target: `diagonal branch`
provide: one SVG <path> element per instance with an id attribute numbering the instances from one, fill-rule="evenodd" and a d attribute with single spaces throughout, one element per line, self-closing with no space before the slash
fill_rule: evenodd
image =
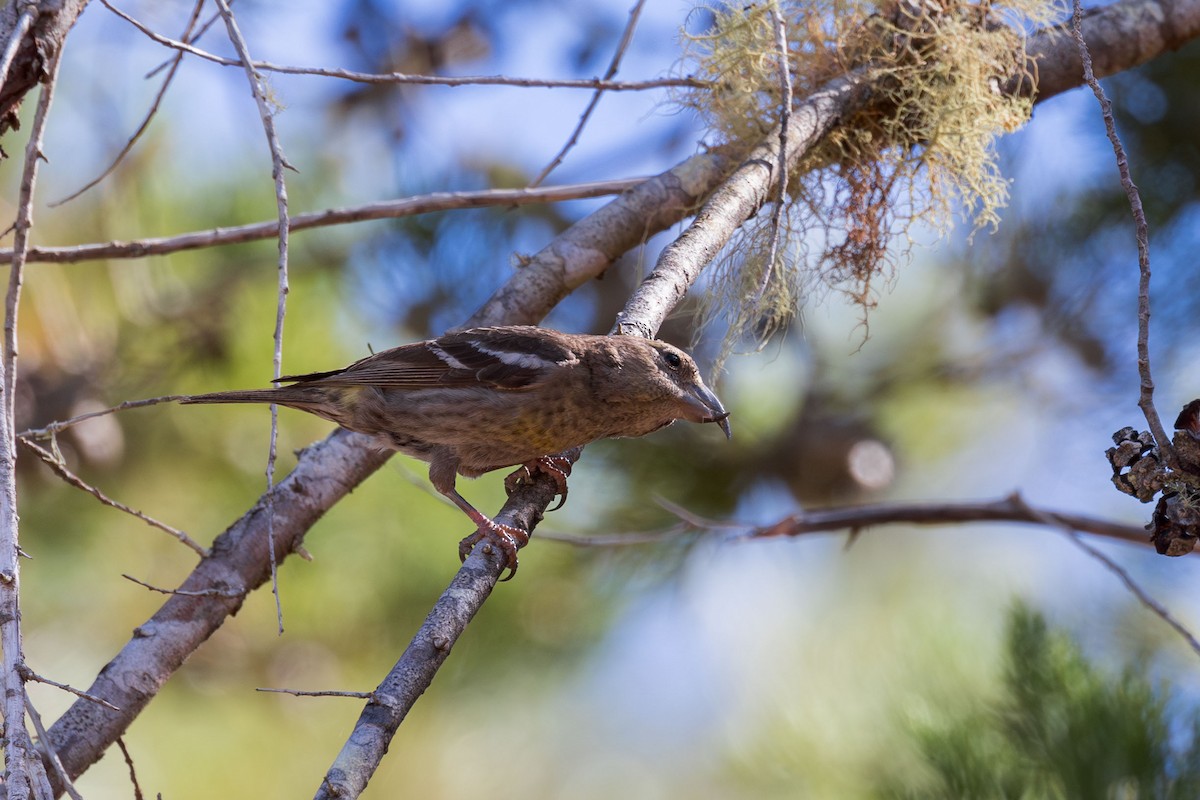
<path id="1" fill-rule="evenodd" d="M 190 594 L 173 594 L 151 618 L 136 629 L 132 638 L 99 674 L 86 693 L 105 700 L 121 709 L 118 713 L 81 698 L 49 728 L 49 737 L 69 776 L 78 777 L 124 733 L 176 669 L 241 606 L 247 594 L 269 580 L 269 557 L 266 551 L 266 504 L 274 506 L 277 558 L 281 559 L 298 548 L 306 531 L 335 503 L 384 463 L 389 456 L 368 445 L 366 437 L 340 430 L 302 451 L 296 469 L 272 489 L 272 498 L 264 498 L 214 541 L 210 555 L 202 560 L 179 587 Z"/>
<path id="2" fill-rule="evenodd" d="M 289 228 L 292 232 L 357 222 L 399 218 L 441 211 L 500 206 L 513 206 L 606 196 L 621 193 L 644 182 L 647 178 L 629 178 L 528 189 L 492 189 L 475 191 L 439 192 L 345 208 L 336 208 L 290 216 Z M 278 237 L 278 220 L 272 220 L 178 235 L 121 242 L 96 243 L 59 247 L 31 247 L 27 255 L 28 262 L 67 263 L 103 259 L 133 259 L 210 247 L 245 243 Z M 13 250 L 0 248 L 0 263 L 11 259 Z"/>
<path id="3" fill-rule="evenodd" d="M 142 121 L 119 152 L 113 157 L 108 166 L 94 178 L 70 194 L 58 200 L 47 203 L 51 207 L 58 207 L 77 198 L 96 186 L 115 171 L 149 127 L 169 89 L 182 62 L 184 53 L 179 51 L 169 60 L 167 73 Z M 203 5 L 203 0 L 197 0 L 182 37 L 186 41 L 193 41 L 192 33 L 198 21 Z"/>
<path id="4" fill-rule="evenodd" d="M 604 89 L 597 89 L 582 114 L 575 128 L 565 144 L 554 157 L 529 184 L 530 188 L 539 186 L 551 172 L 560 165 L 568 152 L 576 145 L 581 134 L 604 93 Z M 604 76 L 604 80 L 612 79 L 618 70 L 621 60 L 630 43 L 644 4 L 646 0 L 637 0 L 632 10 L 621 38 Z"/>

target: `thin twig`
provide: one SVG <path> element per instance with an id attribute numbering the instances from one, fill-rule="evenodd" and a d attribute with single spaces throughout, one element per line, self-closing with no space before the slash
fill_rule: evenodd
<path id="1" fill-rule="evenodd" d="M 144 796 L 142 792 L 137 778 L 133 760 L 131 755 L 123 740 L 123 737 L 118 737 L 116 743 L 122 754 L 129 771 L 131 781 L 135 793 L 134 800 L 143 800 Z"/>
<path id="2" fill-rule="evenodd" d="M 1010 499 L 1014 506 L 1023 510 L 1046 525 L 1057 529 L 1067 537 L 1070 541 L 1113 573 L 1138 600 L 1141 604 L 1165 622 L 1178 633 L 1197 655 L 1200 655 L 1200 641 L 1160 603 L 1144 590 L 1122 566 L 1083 538 L 1079 530 L 1061 520 L 1031 507 L 1021 498 L 1015 495 Z"/>
<path id="3" fill-rule="evenodd" d="M 1178 469 L 1178 462 L 1169 437 L 1153 403 L 1154 384 L 1151 371 L 1149 348 L 1150 294 L 1151 271 L 1147 222 L 1139 191 L 1132 179 L 1126 152 L 1116 130 L 1111 104 L 1095 75 L 1090 52 L 1082 32 L 1082 0 L 1073 0 L 1072 31 L 1082 61 L 1084 78 L 1100 105 L 1107 135 L 1113 149 L 1122 187 L 1126 193 L 1135 224 L 1139 269 L 1137 312 L 1138 325 L 1137 360 L 1140 383 L 1138 406 L 1142 411 L 1163 460 L 1170 467 Z"/>
<path id="4" fill-rule="evenodd" d="M 122 577 L 132 582 L 157 593 L 188 597 L 215 597 L 233 599 L 244 597 L 248 592 L 233 589 L 227 590 L 217 589 L 195 590 L 166 589 L 147 583 L 123 572 Z"/>
<path id="5" fill-rule="evenodd" d="M 641 91 L 672 87 L 707 88 L 713 86 L 711 82 L 690 77 L 664 78 L 635 81 L 616 81 L 597 78 L 587 79 L 543 79 L 502 76 L 441 76 L 398 73 L 365 73 L 348 70 L 279 65 L 268 62 L 255 61 L 250 64 L 256 70 L 286 74 L 336 78 L 360 83 L 380 84 L 435 85 L 441 86 L 496 85 L 531 88 L 564 88 L 612 91 Z M 245 61 L 221 57 L 190 45 L 161 35 L 105 0 L 100 0 L 105 6 L 159 44 L 176 49 L 224 66 L 243 68 Z"/>
<path id="6" fill-rule="evenodd" d="M 254 68 L 246 43 L 226 0 L 215 0 L 225 22 L 231 42 L 245 65 L 245 70 L 260 116 L 270 151 L 278 217 L 278 251 L 277 270 L 278 280 L 276 318 L 273 336 L 273 374 L 276 382 L 282 374 L 282 349 L 287 296 L 289 291 L 288 264 L 289 236 L 290 227 L 287 190 L 283 170 L 292 168 L 284 156 L 274 125 L 274 114 L 267 96 L 263 80 Z M 284 629 L 275 555 L 274 509 L 268 504 L 268 542 L 272 587 L 276 608 L 278 632 L 282 636 Z M 271 404 L 270 441 L 266 468 L 267 492 L 268 498 L 273 498 L 274 474 L 277 455 L 278 433 L 278 405 Z"/>
<path id="7" fill-rule="evenodd" d="M 645 182 L 647 178 L 631 178 L 528 189 L 498 189 L 458 192 L 442 192 L 346 208 L 330 209 L 291 216 L 290 227 L 291 232 L 356 222 L 392 219 L 441 211 L 554 202 L 620 194 Z M 238 244 L 278 237 L 277 219 L 238 226 L 193 232 L 174 236 L 57 247 L 35 247 L 28 250 L 27 260 L 31 262 L 70 263 L 90 260 L 141 258 L 215 246 Z M 0 264 L 11 259 L 12 249 L 0 249 Z"/>
<path id="8" fill-rule="evenodd" d="M 1117 576 L 1130 591 L 1145 607 L 1158 616 L 1178 633 L 1197 655 L 1200 655 L 1200 641 L 1162 605 L 1141 588 L 1125 569 L 1104 553 L 1086 541 L 1078 531 L 1065 529 L 1064 533 L 1074 544 L 1097 560 Z"/>
<path id="9" fill-rule="evenodd" d="M 530 183 L 530 187 L 538 187 L 550 173 L 561 164 L 567 153 L 576 145 L 581 134 L 605 90 L 596 89 L 570 137 L 559 152 L 555 156 Z M 610 80 L 616 75 L 622 58 L 631 41 L 644 4 L 646 0 L 638 0 L 630 12 L 628 20 L 615 52 L 605 73 L 603 80 Z"/>
<path id="10" fill-rule="evenodd" d="M 182 40 L 189 44 L 193 44 L 201 38 L 217 21 L 222 19 L 220 12 L 218 11 L 213 14 L 205 21 L 191 38 L 185 38 Z M 162 62 L 144 75 L 145 79 L 153 78 L 156 74 L 169 67 L 178 56 L 172 56 Z M 233 5 L 234 0 L 230 0 L 230 5 Z M 184 55 L 182 51 L 177 55 Z"/>
<path id="11" fill-rule="evenodd" d="M 343 697 L 369 700 L 374 698 L 374 693 L 370 692 L 341 691 L 335 690 L 313 691 L 297 690 L 281 688 L 258 687 L 255 691 L 267 693 L 279 693 L 307 697 Z"/>
<path id="12" fill-rule="evenodd" d="M 25 680 L 49 685 L 114 711 L 120 712 L 120 708 L 101 698 L 78 689 L 66 684 L 55 681 L 39 674 L 25 666 L 22 673 Z"/>
<path id="13" fill-rule="evenodd" d="M 1077 530 L 1142 546 L 1150 544 L 1144 528 L 1071 513 L 1032 508 L 1017 496 L 1013 495 L 999 500 L 955 503 L 891 503 L 812 510 L 788 516 L 770 525 L 746 527 L 746 537 L 763 538 L 837 532 L 849 529 L 861 530 L 875 526 L 900 524 L 936 526 L 972 522 L 1002 522 L 1044 524 L 1047 519 L 1059 526 L 1065 525 Z"/>
<path id="14" fill-rule="evenodd" d="M 187 395 L 168 395 L 133 401 L 126 401 L 108 408 L 85 413 L 65 420 L 52 422 L 42 428 L 28 429 L 17 434 L 17 438 L 31 440 L 51 439 L 58 433 L 83 422 L 96 418 L 106 416 L 120 411 L 182 400 Z"/>
<path id="15" fill-rule="evenodd" d="M 73 800 L 84 800 L 74 786 L 64 768 L 59 757 L 48 736 L 39 714 L 28 697 L 25 697 L 25 704 L 27 713 L 33 724 L 39 740 L 38 744 L 53 768 L 61 784 Z"/>
<path id="16" fill-rule="evenodd" d="M 48 466 L 53 472 L 70 485 L 90 494 L 103 504 L 130 515 L 153 527 L 165 532 L 203 558 L 210 552 L 183 531 L 158 520 L 140 511 L 109 497 L 96 487 L 86 482 L 68 468 L 56 445 L 52 450 L 45 449 L 28 438 L 20 438 L 20 442 Z"/>
<path id="17" fill-rule="evenodd" d="M 31 765 L 29 737 L 24 723 L 26 696 L 24 671 L 23 638 L 20 624 L 19 537 L 16 484 L 15 395 L 17 344 L 17 313 L 29 230 L 32 225 L 32 207 L 46 121 L 52 102 L 62 51 L 61 47 L 50 59 L 25 150 L 25 158 L 19 190 L 16 229 L 6 302 L 4 358 L 0 361 L 0 386 L 4 392 L 0 399 L 0 648 L 2 655 L 0 682 L 3 692 L 5 788 L 10 800 L 24 800 L 40 783 L 39 764 Z"/>
<path id="18" fill-rule="evenodd" d="M 779 135 L 779 152 L 776 168 L 778 172 L 776 197 L 771 216 L 771 235 L 767 259 L 762 278 L 752 302 L 757 303 L 767 291 L 775 267 L 781 236 L 781 220 L 786 201 L 789 172 L 788 167 L 788 133 L 792 109 L 793 93 L 785 18 L 776 1 L 770 6 L 770 17 L 774 25 L 776 50 L 780 75 L 781 101 Z"/>
<path id="19" fill-rule="evenodd" d="M 139 126 L 112 160 L 106 169 L 93 179 L 71 194 L 58 200 L 48 203 L 48 207 L 58 207 L 80 196 L 98 184 L 115 171 L 147 129 L 156 114 L 177 71 L 185 54 L 178 51 L 171 60 L 169 69 L 150 107 Z M 205 0 L 197 0 L 182 37 L 182 41 L 193 41 L 190 35 L 197 22 Z"/>

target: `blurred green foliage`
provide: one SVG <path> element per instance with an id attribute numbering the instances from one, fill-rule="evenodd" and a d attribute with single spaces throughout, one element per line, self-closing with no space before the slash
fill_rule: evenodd
<path id="1" fill-rule="evenodd" d="M 1069 798 L 1130 798 L 1173 800 L 1200 796 L 1200 713 L 1169 706 L 1170 687 L 1154 687 L 1141 665 L 1128 665 L 1119 675 L 1110 675 L 1089 660 L 1067 633 L 1051 629 L 1042 615 L 1019 603 L 1010 613 L 1005 637 L 1004 672 L 995 698 L 976 703 L 973 711 L 939 709 L 938 719 L 918 726 L 915 732 L 929 777 L 916 785 L 885 781 L 880 795 L 888 797 L 969 800 L 1057 800 Z"/>

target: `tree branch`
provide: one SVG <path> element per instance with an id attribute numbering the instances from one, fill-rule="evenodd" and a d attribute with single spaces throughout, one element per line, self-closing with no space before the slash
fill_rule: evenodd
<path id="1" fill-rule="evenodd" d="M 25 724 L 27 697 L 24 684 L 26 680 L 20 607 L 20 557 L 16 480 L 15 395 L 18 344 L 17 320 L 28 234 L 32 224 L 32 209 L 46 121 L 52 101 L 61 53 L 60 48 L 50 60 L 26 147 L 16 215 L 14 249 L 5 304 L 5 345 L 0 367 L 0 533 L 0 665 L 3 690 L 5 786 L 9 799 L 27 798 L 32 790 L 36 793 L 44 776 L 40 762 L 29 760 L 33 752 Z"/>
<path id="2" fill-rule="evenodd" d="M 530 189 L 493 189 L 477 191 L 441 192 L 339 209 L 330 209 L 291 216 L 288 229 L 292 232 L 356 222 L 391 219 L 441 211 L 498 206 L 513 206 L 606 196 L 620 193 L 645 182 L 647 178 L 630 178 Z M 278 220 L 272 220 L 238 226 L 193 232 L 174 236 L 57 247 L 31 247 L 26 260 L 31 262 L 66 263 L 103 259 L 135 259 L 210 247 L 245 243 L 278 237 Z M 11 259 L 13 250 L 0 248 L 0 263 Z"/>
<path id="3" fill-rule="evenodd" d="M 710 86 L 708 82 L 688 77 L 655 79 L 640 81 L 617 81 L 597 78 L 585 79 L 539 79 L 502 76 L 443 76 L 396 73 L 364 73 L 341 69 L 277 65 L 268 62 L 250 61 L 252 69 L 283 74 L 328 77 L 375 85 L 388 84 L 455 86 L 478 85 L 499 85 L 520 87 L 593 89 L 599 91 L 636 91 L 672 87 L 691 87 L 702 88 Z M 100 0 L 107 8 L 157 43 L 223 66 L 243 67 L 247 61 L 221 57 L 186 43 L 163 36 L 106 1 Z"/>
<path id="4" fill-rule="evenodd" d="M 76 701 L 48 732 L 68 774 L 75 779 L 113 744 L 188 656 L 240 607 L 247 593 L 267 582 L 270 558 L 266 550 L 267 501 L 265 497 L 214 541 L 210 556 L 203 559 L 179 587 L 190 594 L 173 594 L 106 666 L 86 692 L 122 709 L 117 713 L 85 700 Z M 341 429 L 301 452 L 296 469 L 272 489 L 276 539 L 276 555 L 280 560 L 300 546 L 305 533 L 327 510 L 385 462 L 389 455 L 369 445 L 367 438 Z"/>
<path id="5" fill-rule="evenodd" d="M 1179 463 L 1168 435 L 1153 403 L 1154 384 L 1150 365 L 1149 338 L 1151 266 L 1150 262 L 1148 226 L 1139 191 L 1132 178 L 1126 153 L 1117 132 L 1111 104 L 1095 74 L 1089 48 L 1082 34 L 1082 6 L 1080 0 L 1073 0 L 1072 33 L 1082 61 L 1085 80 L 1099 103 L 1107 136 L 1113 149 L 1121 184 L 1126 194 L 1135 225 L 1135 235 L 1138 253 L 1139 277 L 1137 307 L 1138 332 L 1137 339 L 1137 362 L 1140 381 L 1138 405 L 1142 411 L 1163 461 L 1173 469 L 1179 469 Z"/>

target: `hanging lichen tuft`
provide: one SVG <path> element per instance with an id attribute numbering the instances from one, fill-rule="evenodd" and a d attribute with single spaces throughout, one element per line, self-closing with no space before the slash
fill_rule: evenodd
<path id="1" fill-rule="evenodd" d="M 804 298 L 831 290 L 844 293 L 862 308 L 864 317 L 909 251 L 907 234 L 916 223 L 945 234 L 960 214 L 973 230 L 996 226 L 1007 199 L 1007 181 L 998 171 L 994 142 L 999 134 L 1016 130 L 1030 118 L 1030 99 L 1001 90 L 1015 80 L 1033 83 L 1024 51 L 1024 31 L 1061 15 L 1058 0 L 1006 0 L 1002 3 L 937 0 L 808 0 L 764 5 L 733 5 L 710 9 L 713 22 L 703 34 L 685 34 L 688 46 L 681 69 L 711 82 L 709 87 L 689 90 L 678 100 L 699 113 L 722 143 L 753 144 L 771 131 L 780 118 L 781 77 L 775 31 L 776 14 L 785 22 L 790 78 L 797 103 L 831 80 L 848 75 L 870 82 L 872 101 L 805 156 L 788 180 L 788 200 L 780 218 L 780 241 L 775 264 L 766 264 L 773 225 L 767 209 L 751 220 L 718 259 L 704 313 L 709 318 L 724 314 L 731 326 L 726 349 L 746 337 L 760 344 L 795 315 Z"/>

